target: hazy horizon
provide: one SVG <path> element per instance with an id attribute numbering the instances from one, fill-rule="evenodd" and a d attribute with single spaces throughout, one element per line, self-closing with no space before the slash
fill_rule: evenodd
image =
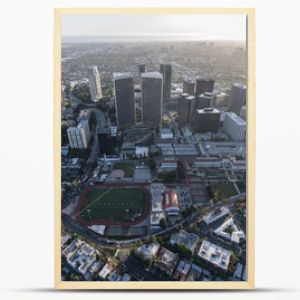
<path id="1" fill-rule="evenodd" d="M 99 41 L 105 40 L 109 42 L 118 41 L 165 41 L 169 40 L 180 41 L 214 41 L 218 40 L 223 41 L 246 41 L 247 29 L 247 19 L 245 15 L 62 15 L 62 28 L 61 32 L 63 41 L 72 40 L 76 42 L 76 38 L 80 40 Z"/>
<path id="2" fill-rule="evenodd" d="M 62 37 L 62 43 L 68 44 L 69 43 L 119 43 L 124 43 L 128 42 L 132 43 L 145 42 L 196 42 L 230 42 L 234 43 L 245 44 L 246 41 L 242 39 L 211 38 L 200 38 L 196 36 L 190 35 L 181 35 L 183 36 L 175 35 L 159 35 L 161 36 L 153 35 L 77 35 L 66 35 Z"/>

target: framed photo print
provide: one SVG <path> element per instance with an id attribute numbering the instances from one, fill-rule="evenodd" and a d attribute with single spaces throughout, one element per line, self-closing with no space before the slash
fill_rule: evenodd
<path id="1" fill-rule="evenodd" d="M 254 8 L 60 8 L 54 10 L 54 115 L 55 287 L 63 289 L 254 289 L 254 193 L 255 171 L 255 51 Z"/>

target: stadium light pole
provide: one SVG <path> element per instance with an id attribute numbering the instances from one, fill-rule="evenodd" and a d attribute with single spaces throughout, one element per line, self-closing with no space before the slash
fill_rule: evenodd
<path id="1" fill-rule="evenodd" d="M 90 209 L 86 210 L 88 211 L 90 222 L 91 222 Z"/>

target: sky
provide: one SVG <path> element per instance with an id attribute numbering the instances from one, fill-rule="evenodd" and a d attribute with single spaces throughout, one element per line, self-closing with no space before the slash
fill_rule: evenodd
<path id="1" fill-rule="evenodd" d="M 177 40 L 187 39 L 192 40 L 246 40 L 246 15 L 64 15 L 62 18 L 62 37 L 86 36 L 89 37 L 96 36 L 104 39 L 108 37 L 118 39 L 128 39 L 134 37 L 138 37 L 150 40 L 172 39 Z"/>

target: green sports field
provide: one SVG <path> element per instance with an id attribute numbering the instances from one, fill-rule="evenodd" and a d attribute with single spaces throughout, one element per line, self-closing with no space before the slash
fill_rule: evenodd
<path id="1" fill-rule="evenodd" d="M 81 207 L 78 213 L 80 218 L 85 222 L 98 224 L 101 223 L 119 223 L 134 222 L 135 220 L 143 215 L 145 208 L 145 195 L 143 189 L 133 188 L 105 187 L 107 188 L 96 188 L 91 190 L 85 195 L 86 201 Z"/>

